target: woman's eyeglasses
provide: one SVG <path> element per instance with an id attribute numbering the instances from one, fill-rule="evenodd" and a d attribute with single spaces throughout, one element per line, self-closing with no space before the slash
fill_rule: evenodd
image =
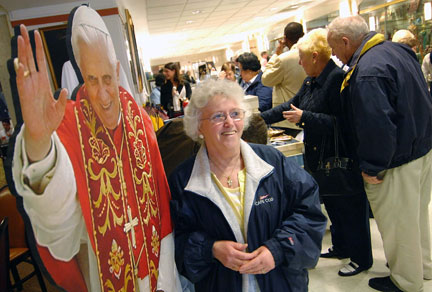
<path id="1" fill-rule="evenodd" d="M 225 122 L 227 118 L 228 117 L 226 112 L 217 112 L 213 114 L 212 113 L 211 117 L 202 119 L 200 120 L 211 120 L 209 121 L 215 124 L 219 124 Z M 237 122 L 243 120 L 245 113 L 245 111 L 241 109 L 235 109 L 229 112 L 229 114 L 230 118 L 235 122 Z"/>

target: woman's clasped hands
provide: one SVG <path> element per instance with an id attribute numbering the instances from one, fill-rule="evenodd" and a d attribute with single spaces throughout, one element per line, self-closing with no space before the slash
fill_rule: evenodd
<path id="1" fill-rule="evenodd" d="M 217 259 L 226 267 L 232 270 L 240 272 L 242 274 L 264 274 L 274 269 L 275 267 L 275 263 L 272 255 L 266 246 L 262 246 L 252 252 L 246 252 L 247 244 L 244 244 L 231 241 L 216 241 L 213 246 L 213 256 Z"/>

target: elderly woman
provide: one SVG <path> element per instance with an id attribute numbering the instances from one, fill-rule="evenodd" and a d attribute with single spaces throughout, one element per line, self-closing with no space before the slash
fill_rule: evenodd
<path id="1" fill-rule="evenodd" d="M 243 128 L 247 126 L 250 113 L 246 111 L 243 102 L 243 90 L 237 83 L 224 80 L 208 80 L 197 87 L 185 112 L 184 124 L 186 132 L 192 139 L 203 143 L 198 153 L 178 167 L 170 177 L 169 183 L 172 194 L 171 208 L 175 231 L 176 264 L 181 273 L 194 283 L 197 291 L 307 291 L 308 279 L 307 269 L 316 266 L 326 221 L 320 209 L 317 185 L 307 173 L 272 147 L 258 144 L 248 144 L 241 139 Z"/>
<path id="2" fill-rule="evenodd" d="M 296 123 L 304 129 L 305 161 L 305 168 L 309 171 L 316 171 L 318 164 L 323 140 L 325 136 L 324 158 L 334 156 L 335 148 L 333 135 L 334 131 L 334 117 L 340 117 L 341 105 L 339 92 L 341 87 L 344 73 L 331 59 L 331 49 L 327 42 L 327 31 L 323 29 L 314 29 L 298 41 L 297 45 L 299 50 L 300 63 L 308 76 L 299 91 L 291 100 L 263 113 L 262 117 L 269 124 L 286 119 L 291 122 Z M 371 247 L 367 198 L 364 192 L 359 170 L 359 180 L 358 193 L 339 196 L 329 196 L 322 194 L 322 199 L 332 223 L 331 229 L 333 246 L 320 257 L 329 258 L 351 258 L 351 262 L 340 269 L 338 275 L 343 276 L 352 276 L 370 268 L 373 262 Z M 345 158 L 348 154 L 343 152 L 343 148 L 339 147 L 341 153 Z"/>

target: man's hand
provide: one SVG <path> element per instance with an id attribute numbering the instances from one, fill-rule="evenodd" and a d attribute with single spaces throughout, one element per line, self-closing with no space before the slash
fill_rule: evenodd
<path id="1" fill-rule="evenodd" d="M 285 38 L 281 38 L 283 39 L 279 39 L 278 42 L 278 46 L 276 48 L 275 52 L 278 56 L 279 55 L 283 53 L 283 50 L 285 46 Z"/>
<path id="2" fill-rule="evenodd" d="M 14 60 L 16 75 L 16 79 L 23 117 L 25 124 L 24 136 L 27 154 L 31 162 L 37 161 L 43 159 L 47 154 L 51 145 L 51 134 L 57 129 L 63 118 L 65 110 L 67 93 L 67 89 L 62 89 L 58 101 L 53 98 L 48 75 L 45 55 L 43 49 L 41 37 L 38 31 L 35 32 L 36 58 L 39 71 L 37 71 L 27 30 L 25 26 L 21 24 L 20 28 L 21 34 L 17 39 L 18 45 L 18 59 Z"/>
<path id="3" fill-rule="evenodd" d="M 266 246 L 262 246 L 250 254 L 254 256 L 254 258 L 241 266 L 239 270 L 240 274 L 265 274 L 274 269 L 275 268 L 275 264 L 273 256 L 269 250 Z"/>
<path id="4" fill-rule="evenodd" d="M 370 176 L 367 174 L 363 172 L 362 171 L 362 175 L 365 181 L 370 184 L 379 184 L 383 182 L 383 180 L 378 178 L 377 176 Z"/>
<path id="5" fill-rule="evenodd" d="M 226 72 L 224 71 L 220 71 L 219 76 L 218 74 L 218 79 L 221 79 L 222 80 L 226 78 Z"/>
<path id="6" fill-rule="evenodd" d="M 301 109 L 297 108 L 293 105 L 292 104 L 290 105 L 292 109 L 289 111 L 284 111 L 282 116 L 290 122 L 295 123 L 299 123 L 301 119 L 303 112 Z"/>
<path id="7" fill-rule="evenodd" d="M 237 272 L 241 266 L 246 262 L 256 256 L 246 252 L 245 251 L 247 247 L 247 244 L 243 244 L 231 241 L 216 241 L 213 246 L 212 250 L 213 252 L 213 256 L 218 260 L 226 267 Z"/>

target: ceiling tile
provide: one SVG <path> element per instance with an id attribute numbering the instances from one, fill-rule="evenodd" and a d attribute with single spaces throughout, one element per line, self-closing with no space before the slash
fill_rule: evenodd
<path id="1" fill-rule="evenodd" d="M 203 10 L 211 10 L 216 7 L 218 6 L 218 1 L 210 1 L 195 3 L 191 3 L 190 1 L 186 3 L 185 9 L 192 10 L 198 10 L 196 9 Z"/>
<path id="2" fill-rule="evenodd" d="M 180 21 L 185 21 L 189 20 L 194 21 L 199 21 L 204 19 L 207 18 L 207 15 L 184 15 L 183 13 L 183 15 L 179 17 Z"/>
<path id="3" fill-rule="evenodd" d="M 240 3 L 234 4 L 229 3 L 220 5 L 214 10 L 216 11 L 235 11 L 245 7 L 246 5 L 245 1 Z"/>
<path id="4" fill-rule="evenodd" d="M 227 2 L 227 4 L 236 3 L 243 3 L 250 2 L 250 0 L 222 0 L 222 2 L 221 0 L 222 4 L 226 4 Z"/>
<path id="5" fill-rule="evenodd" d="M 171 28 L 166 27 L 166 28 L 150 29 L 149 30 L 150 33 L 154 35 L 168 33 L 172 32 L 175 29 Z"/>
<path id="6" fill-rule="evenodd" d="M 147 11 L 147 15 L 157 14 L 161 14 L 171 12 L 178 12 L 183 10 L 184 5 L 171 5 L 173 6 L 162 7 L 158 7 L 148 8 Z"/>
<path id="7" fill-rule="evenodd" d="M 158 14 L 153 14 L 147 15 L 147 18 L 149 21 L 154 20 L 161 20 L 172 21 L 172 19 L 177 19 L 180 17 L 181 13 L 182 12 L 168 12 L 170 13 Z"/>
<path id="8" fill-rule="evenodd" d="M 213 2 L 218 3 L 221 1 L 219 0 L 189 0 L 186 2 L 191 3 L 200 3 Z"/>
<path id="9" fill-rule="evenodd" d="M 185 4 L 187 0 L 147 0 L 147 8 L 158 7 L 166 7 L 174 5 Z"/>
<path id="10" fill-rule="evenodd" d="M 174 26 L 178 23 L 176 22 L 178 21 L 174 20 L 170 22 L 162 21 L 158 20 L 156 21 L 152 21 L 148 22 L 149 27 L 153 27 L 157 26 L 162 27 L 169 27 Z"/>
<path id="11" fill-rule="evenodd" d="M 236 11 L 232 11 L 226 10 L 228 11 L 217 11 L 213 12 L 208 16 L 211 17 L 228 17 L 233 15 L 237 12 Z"/>

